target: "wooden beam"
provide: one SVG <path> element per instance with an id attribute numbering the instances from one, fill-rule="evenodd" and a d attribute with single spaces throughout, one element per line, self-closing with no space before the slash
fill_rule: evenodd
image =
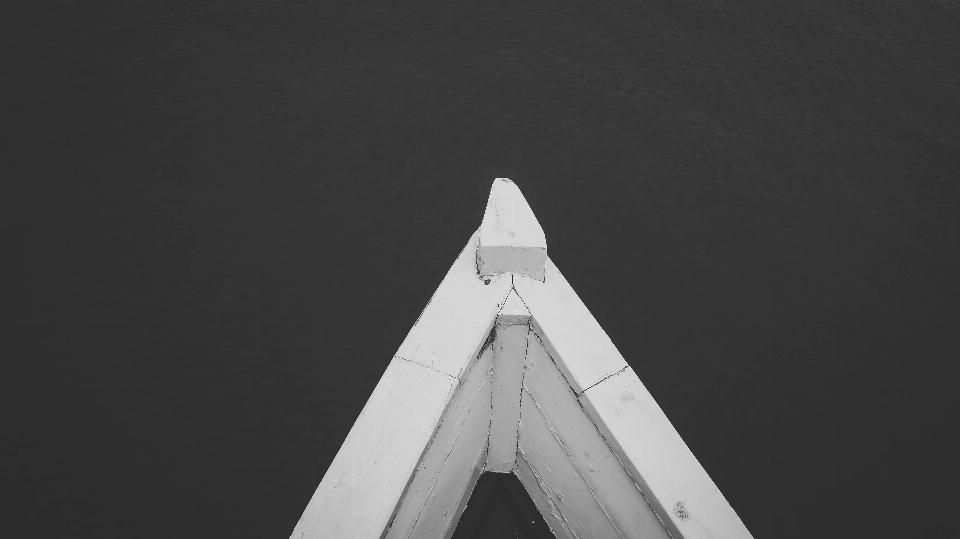
<path id="1" fill-rule="evenodd" d="M 459 379 L 470 360 L 476 357 L 493 327 L 496 315 L 512 286 L 511 275 L 494 275 L 483 281 L 478 274 L 475 261 L 480 232 L 476 232 L 453 265 L 398 350 L 396 355 L 414 362 L 445 373 Z"/>
<path id="2" fill-rule="evenodd" d="M 482 474 L 483 465 L 486 459 L 486 444 L 483 451 L 478 454 L 471 469 L 471 472 L 459 497 L 459 502 L 453 515 L 441 537 L 443 539 L 450 539 L 454 534 L 458 526 L 460 520 L 472 495 L 474 489 L 478 482 L 479 478 Z"/>
<path id="3" fill-rule="evenodd" d="M 466 539 L 472 538 L 487 510 L 487 505 L 493 491 L 497 483 L 494 474 L 481 474 L 479 479 L 470 495 L 461 515 L 458 519 L 454 535 L 451 537 L 458 537 Z"/>
<path id="4" fill-rule="evenodd" d="M 493 275 L 509 272 L 542 281 L 544 277 L 544 265 L 547 255 L 547 247 L 543 230 L 519 189 L 512 181 L 506 178 L 497 178 L 493 183 L 480 229 L 480 247 L 477 254 L 477 264 L 480 275 Z"/>
<path id="5" fill-rule="evenodd" d="M 466 374 L 480 354 L 511 285 L 510 275 L 496 276 L 485 283 L 477 274 L 475 260 L 479 235 L 477 231 L 466 245 L 391 362 L 320 483 L 291 537 L 321 539 L 336 537 L 345 539 L 381 537 L 395 513 L 423 458 L 431 454 L 427 450 L 446 413 L 456 414 L 450 404 L 458 388 L 471 381 Z M 481 469 L 485 462 L 487 433 L 489 426 L 489 400 L 488 396 L 477 415 L 480 427 L 467 429 L 472 433 L 479 429 L 471 457 L 456 452 L 457 458 L 474 459 Z M 457 488 L 471 489 L 469 466 L 465 466 L 457 472 Z"/>
<path id="6" fill-rule="evenodd" d="M 399 358 L 394 357 L 320 483 L 317 490 L 306 508 L 291 537 L 321 538 L 332 537 L 351 539 L 379 537 L 386 526 L 436 428 L 438 422 L 458 382 L 448 375 Z"/>
<path id="7" fill-rule="evenodd" d="M 526 438 L 528 450 L 539 451 L 541 444 L 552 445 L 559 443 L 577 474 L 583 481 L 572 482 L 568 485 L 556 485 L 551 489 L 560 493 L 566 488 L 587 488 L 605 517 L 612 521 L 621 537 L 632 539 L 668 539 L 669 535 L 661 521 L 603 436 L 580 404 L 577 397 L 536 335 L 532 335 L 529 341 L 524 380 L 524 398 L 529 399 L 549 427 L 549 436 L 543 439 L 536 438 L 537 433 L 545 435 L 544 431 L 533 430 Z M 528 417 L 525 413 L 521 419 L 525 428 L 528 424 Z"/>
<path id="8" fill-rule="evenodd" d="M 580 401 L 658 513 L 664 521 L 674 538 L 694 539 L 723 538 L 739 539 L 752 537 L 743 523 L 676 431 L 666 416 L 632 370 L 629 368 L 589 388 L 581 397 Z"/>
<path id="9" fill-rule="evenodd" d="M 517 454 L 516 466 L 514 472 L 540 512 L 551 531 L 559 539 L 577 539 L 570 526 L 566 521 L 555 501 L 551 488 L 541 480 L 540 474 L 535 470 L 528 457 L 522 451 Z"/>
<path id="10" fill-rule="evenodd" d="M 527 343 L 529 312 L 516 293 L 511 291 L 497 318 L 496 329 L 496 336 L 493 347 L 495 351 L 493 371 L 493 396 L 489 437 L 489 451 L 486 470 L 494 472 L 509 473 L 513 470 L 516 457 L 518 432 L 520 417 L 520 397 Z"/>
<path id="11" fill-rule="evenodd" d="M 549 258 L 546 262 L 546 279 L 542 282 L 522 276 L 514 276 L 514 287 L 531 312 L 530 324 L 589 417 L 612 449 L 674 539 L 694 539 L 720 537 L 735 539 L 752 537 L 747 529 L 616 348 Z M 524 439 L 521 428 L 521 448 Z"/>
<path id="12" fill-rule="evenodd" d="M 614 524 L 605 512 L 582 475 L 576 468 L 552 426 L 546 419 L 534 400 L 525 392 L 522 401 L 521 426 L 519 440 L 519 459 L 523 460 L 537 478 L 537 487 L 551 502 L 538 504 L 542 512 L 556 512 L 569 534 L 577 539 L 598 538 L 621 538 Z"/>
<path id="13" fill-rule="evenodd" d="M 441 419 L 440 424 L 403 497 L 397 512 L 386 534 L 388 539 L 402 539 L 422 537 L 440 537 L 447 529 L 456 526 L 455 517 L 463 495 L 472 491 L 473 485 L 466 484 L 470 479 L 474 480 L 482 471 L 485 460 L 491 402 L 491 371 L 494 354 L 492 347 L 487 347 L 466 374 Z M 484 460 L 476 461 L 481 454 Z"/>
<path id="14" fill-rule="evenodd" d="M 509 476 L 502 473 L 503 477 L 499 482 L 509 493 L 520 512 L 525 524 L 529 521 L 529 526 L 527 531 L 531 539 L 535 538 L 540 539 L 555 539 L 554 534 L 547 529 L 543 529 L 543 525 L 538 523 L 538 521 L 544 523 L 542 515 L 534 502 L 523 486 L 519 481 L 515 474 Z"/>
<path id="15" fill-rule="evenodd" d="M 579 393 L 594 384 L 626 367 L 625 362 L 614 345 L 549 257 L 545 263 L 545 281 L 541 281 L 518 275 L 513 280 L 515 289 L 530 310 L 534 318 L 531 323 L 544 340 L 545 345 L 552 356 L 566 358 L 560 367 L 571 386 Z"/>

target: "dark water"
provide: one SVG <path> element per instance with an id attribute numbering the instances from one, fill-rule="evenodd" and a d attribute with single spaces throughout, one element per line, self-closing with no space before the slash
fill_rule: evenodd
<path id="1" fill-rule="evenodd" d="M 553 534 L 531 498 L 522 485 L 516 475 L 487 472 L 481 474 L 475 486 L 453 533 L 452 539 L 480 539 L 485 537 L 536 539 L 553 539 Z"/>
<path id="2" fill-rule="evenodd" d="M 3 2 L 0 132 L 2 462 L 0 532 L 32 537 L 283 537 L 289 534 L 387 363 L 480 219 L 492 178 L 506 176 L 518 183 L 546 231 L 551 256 L 628 360 L 755 537 L 955 537 L 959 384 L 952 368 L 960 354 L 960 249 L 960 9 L 952 1 L 675 1 L 549 3 L 453 2 L 432 6 L 362 2 Z"/>

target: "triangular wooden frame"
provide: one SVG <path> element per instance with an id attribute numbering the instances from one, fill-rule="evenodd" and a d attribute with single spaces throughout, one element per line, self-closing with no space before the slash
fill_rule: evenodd
<path id="1" fill-rule="evenodd" d="M 450 538 L 479 475 L 486 470 L 517 475 L 557 538 L 747 538 L 751 535 L 645 388 L 548 256 L 542 230 L 519 190 L 508 179 L 495 180 L 481 227 L 464 248 L 394 357 L 326 473 L 290 538 Z"/>

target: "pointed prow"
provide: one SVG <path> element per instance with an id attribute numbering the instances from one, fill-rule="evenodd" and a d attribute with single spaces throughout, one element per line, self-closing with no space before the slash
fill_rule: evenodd
<path id="1" fill-rule="evenodd" d="M 544 281 L 547 247 L 543 230 L 520 190 L 509 178 L 497 178 L 493 183 L 480 229 L 477 257 L 478 272 L 481 277 L 507 272 L 524 275 L 540 281 Z"/>

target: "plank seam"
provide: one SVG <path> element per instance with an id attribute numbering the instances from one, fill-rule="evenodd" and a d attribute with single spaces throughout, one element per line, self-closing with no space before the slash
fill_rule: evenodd
<path id="1" fill-rule="evenodd" d="M 514 467 L 516 467 L 516 458 L 520 451 L 519 446 L 519 436 L 522 419 L 522 408 L 524 388 L 523 384 L 525 379 L 526 369 L 526 359 L 529 352 L 530 338 L 531 329 L 529 319 L 527 325 L 528 330 L 526 334 L 524 358 L 523 359 L 520 385 L 519 389 L 520 395 L 518 402 L 519 411 L 517 423 L 516 444 L 516 449 L 514 459 Z"/>
<path id="2" fill-rule="evenodd" d="M 567 533 L 567 535 L 576 539 L 580 539 L 579 536 L 556 505 L 551 497 L 539 472 L 526 456 L 525 452 L 519 450 L 519 455 L 524 461 L 527 466 L 536 479 L 537 485 L 548 505 L 549 505 L 550 513 L 556 518 Z"/>
<path id="3" fill-rule="evenodd" d="M 487 459 L 487 454 L 489 451 L 489 444 L 485 444 L 481 448 L 474 460 L 473 468 L 474 470 L 479 466 L 481 461 L 485 462 Z M 466 491 L 476 484 L 471 485 L 473 478 L 472 471 L 467 480 L 460 489 L 458 504 L 462 502 Z M 452 520 L 456 515 L 456 509 L 451 516 L 444 529 L 442 537 L 450 537 L 451 526 L 455 531 L 456 523 Z"/>
<path id="4" fill-rule="evenodd" d="M 629 368 L 629 364 L 621 369 L 615 372 L 605 376 L 601 379 L 588 387 L 578 394 L 577 395 L 578 397 L 586 392 L 586 391 L 612 377 L 625 371 Z M 548 356 L 550 351 L 547 351 Z"/>
<path id="5" fill-rule="evenodd" d="M 580 400 L 580 398 L 586 391 L 578 395 L 575 389 L 566 378 L 563 374 L 563 370 L 559 368 L 555 359 L 541 337 L 534 327 L 533 332 L 543 347 L 544 351 L 556 368 L 574 396 L 577 403 L 581 410 L 597 431 L 603 441 L 609 448 L 611 452 L 617 459 L 621 467 L 634 484 L 640 494 L 651 509 L 671 539 L 673 536 L 660 513 L 650 501 L 641 487 L 637 479 L 630 472 L 629 467 L 625 465 L 621 457 L 603 433 L 593 417 L 586 410 Z M 621 370 L 606 377 L 602 380 L 592 385 L 588 389 L 596 386 L 602 382 L 626 371 L 629 368 L 629 364 Z M 532 322 L 533 316 L 530 317 Z"/>
<path id="6" fill-rule="evenodd" d="M 399 356 L 394 356 L 394 357 L 422 367 L 442 374 L 446 376 L 454 379 L 459 381 L 459 378 L 450 374 L 440 370 L 406 358 Z"/>
<path id="7" fill-rule="evenodd" d="M 418 522 L 425 509 L 436 486 L 440 475 L 444 469 L 447 462 L 452 454 L 458 440 L 464 429 L 469 416 L 475 409 L 479 397 L 482 393 L 487 381 L 485 376 L 475 393 L 471 399 L 469 407 L 464 415 L 464 424 L 461 424 L 444 458 L 437 471 L 438 480 L 434 481 L 426 495 L 423 503 L 406 537 L 409 538 L 415 529 Z M 441 426 L 443 422 L 445 418 L 441 418 Z"/>
<path id="8" fill-rule="evenodd" d="M 625 539 L 617 524 L 605 507 L 599 498 L 596 491 L 572 457 L 566 445 L 560 436 L 542 410 L 535 397 L 527 389 L 528 396 L 546 425 L 548 429 L 563 451 L 568 460 L 587 487 L 592 496 L 618 534 L 621 539 Z"/>
<path id="9" fill-rule="evenodd" d="M 417 464 L 396 504 L 391 516 L 381 535 L 381 538 L 386 537 L 393 525 L 409 489 L 420 470 L 420 466 L 432 447 L 441 428 L 446 414 L 463 384 L 464 380 L 457 379 L 457 383 L 453 391 L 449 396 L 448 401 L 440 418 L 426 446 L 418 459 Z M 469 373 L 479 363 L 482 352 L 481 350 L 470 362 L 465 370 L 465 379 L 468 377 Z M 455 379 L 457 378 L 446 373 L 399 356 L 393 356 L 408 362 L 446 375 Z"/>

